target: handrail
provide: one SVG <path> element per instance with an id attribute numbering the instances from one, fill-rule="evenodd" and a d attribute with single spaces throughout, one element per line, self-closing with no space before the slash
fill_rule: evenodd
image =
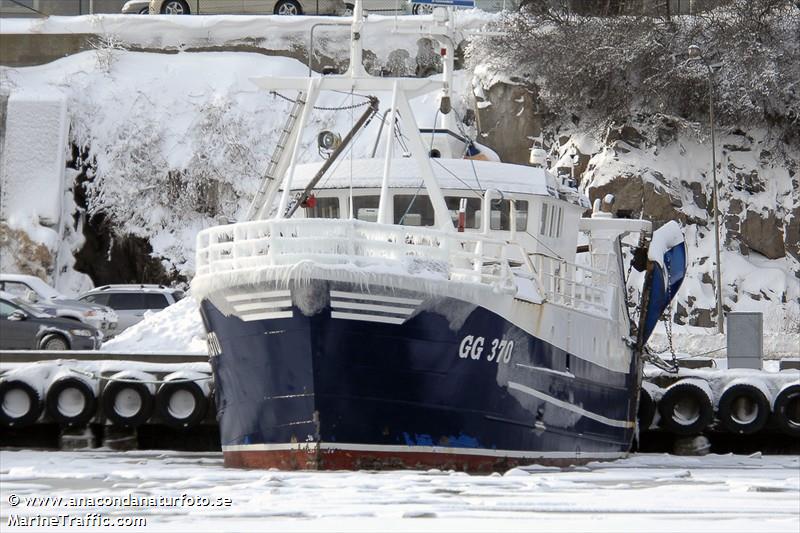
<path id="1" fill-rule="evenodd" d="M 372 265 L 388 267 L 405 258 L 423 258 L 439 264 L 449 280 L 483 284 L 510 290 L 516 286 L 515 277 L 532 279 L 545 300 L 557 305 L 588 308 L 595 312 L 608 314 L 613 300 L 612 292 L 617 285 L 607 271 L 593 266 L 575 264 L 560 258 L 541 253 L 530 253 L 517 242 L 499 240 L 480 233 L 445 232 L 434 228 L 392 225 L 347 219 L 272 219 L 251 221 L 205 229 L 198 234 L 197 249 L 197 275 L 202 275 L 265 267 L 289 267 L 307 258 L 325 265 L 349 264 L 355 256 Z M 512 268 L 509 259 L 518 260 L 518 254 L 522 261 Z"/>
<path id="2" fill-rule="evenodd" d="M 446 265 L 448 278 L 504 287 L 513 287 L 513 274 L 505 256 L 506 243 L 483 235 L 446 232 L 437 229 L 391 225 L 354 220 L 308 219 L 282 219 L 278 220 L 256 220 L 202 230 L 197 236 L 197 275 L 263 266 L 285 266 L 293 264 L 307 256 L 324 263 L 346 263 L 353 257 L 365 258 L 377 264 L 393 262 L 406 257 L 423 257 Z M 500 255 L 484 255 L 483 250 L 496 250 Z"/>

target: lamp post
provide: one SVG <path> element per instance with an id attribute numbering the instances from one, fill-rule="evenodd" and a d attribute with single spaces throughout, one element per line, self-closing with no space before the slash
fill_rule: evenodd
<path id="1" fill-rule="evenodd" d="M 724 333 L 724 325 L 722 299 L 721 265 L 720 256 L 720 237 L 717 172 L 716 169 L 716 155 L 714 121 L 714 102 L 713 98 L 714 78 L 712 68 L 702 53 L 701 49 L 696 45 L 691 45 L 688 49 L 688 61 L 702 61 L 708 71 L 709 112 L 710 116 L 711 144 L 712 151 L 713 201 L 714 232 L 715 242 L 716 266 L 716 299 L 717 327 L 719 333 Z"/>

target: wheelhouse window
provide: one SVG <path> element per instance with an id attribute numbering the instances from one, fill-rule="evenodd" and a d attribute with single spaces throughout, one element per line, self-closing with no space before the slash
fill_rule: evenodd
<path id="1" fill-rule="evenodd" d="M 314 207 L 305 207 L 305 214 L 306 218 L 340 218 L 340 207 L 339 198 L 335 197 L 317 197 Z"/>
<path id="2" fill-rule="evenodd" d="M 416 195 L 395 195 L 393 200 L 394 214 L 394 223 L 409 226 L 433 226 L 435 223 L 434 210 L 428 195 L 418 194 Z"/>
<path id="3" fill-rule="evenodd" d="M 490 226 L 492 230 L 510 231 L 511 227 L 511 200 L 503 200 L 499 202 L 492 202 Z M 528 209 L 528 201 L 515 200 L 516 220 L 516 231 L 526 231 L 527 227 Z"/>
<path id="4" fill-rule="evenodd" d="M 380 198 L 378 195 L 371 195 L 367 196 L 355 196 L 352 198 L 353 204 L 353 211 L 354 217 L 358 220 L 373 222 L 377 222 L 377 217 Z"/>
<path id="5" fill-rule="evenodd" d="M 465 229 L 477 229 L 480 227 L 479 220 L 481 204 L 481 198 L 469 197 L 468 196 L 467 201 L 465 221 Z M 451 197 L 453 196 L 444 198 L 452 220 L 455 227 L 458 225 L 458 213 L 462 197 Z"/>
<path id="6" fill-rule="evenodd" d="M 559 238 L 561 234 L 563 223 L 563 207 L 552 205 L 546 202 L 544 202 L 542 206 L 542 213 L 539 231 L 540 235 L 555 238 Z"/>

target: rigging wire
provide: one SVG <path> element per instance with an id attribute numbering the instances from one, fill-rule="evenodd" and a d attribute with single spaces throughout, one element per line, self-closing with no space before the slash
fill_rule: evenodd
<path id="1" fill-rule="evenodd" d="M 470 144 L 474 144 L 475 140 L 468 134 L 466 130 L 463 126 L 463 122 L 461 117 L 455 108 L 452 109 L 456 117 L 456 125 L 459 131 L 463 137 L 469 141 L 469 143 L 465 145 L 464 154 L 462 154 L 462 158 L 467 153 Z M 486 191 L 482 186 L 479 180 L 477 170 L 473 159 L 469 158 L 475 179 L 479 189 L 484 192 Z"/>

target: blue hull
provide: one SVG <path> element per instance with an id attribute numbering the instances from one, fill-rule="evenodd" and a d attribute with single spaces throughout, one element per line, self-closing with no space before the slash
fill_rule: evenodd
<path id="1" fill-rule="evenodd" d="M 212 302 L 221 302 L 222 295 L 214 295 L 201 303 L 202 316 L 216 346 L 212 358 L 219 423 L 226 464 L 245 467 L 324 468 L 448 467 L 472 470 L 490 470 L 533 462 L 570 463 L 622 456 L 629 450 L 633 436 L 637 385 L 635 362 L 627 373 L 609 371 L 536 338 L 489 310 L 450 298 L 428 299 L 400 323 L 379 322 L 392 315 L 377 311 L 365 320 L 339 317 L 330 300 L 306 315 L 292 301 L 290 316 L 243 320 L 227 310 L 225 314 Z M 327 282 L 315 282 L 328 295 Z M 356 290 L 339 285 L 336 290 Z"/>

